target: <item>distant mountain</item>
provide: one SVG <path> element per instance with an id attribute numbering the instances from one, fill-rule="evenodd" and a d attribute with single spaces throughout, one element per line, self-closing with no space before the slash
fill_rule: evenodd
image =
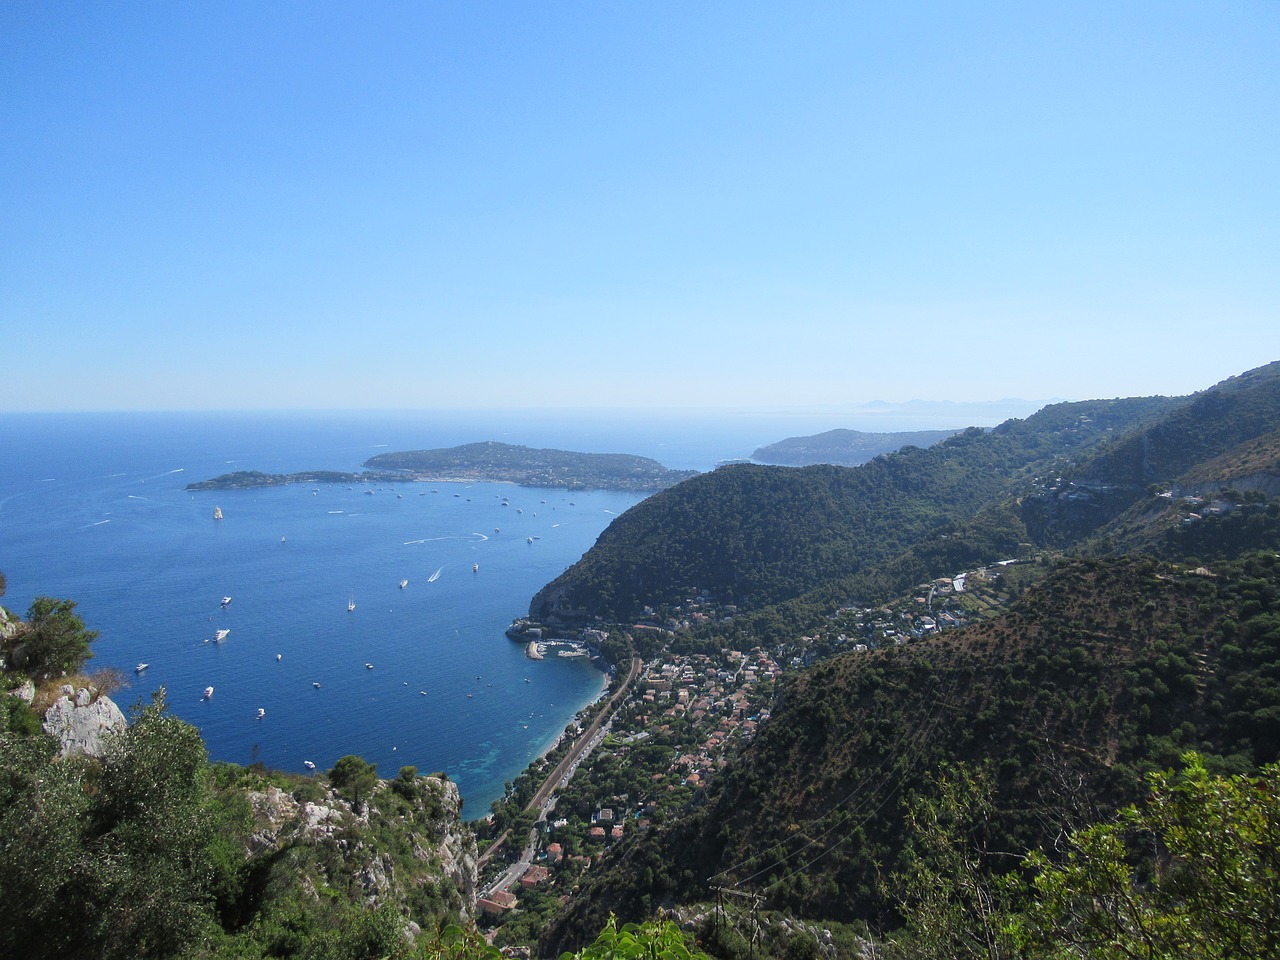
<path id="1" fill-rule="evenodd" d="M 268 474 L 257 471 L 240 471 L 188 484 L 186 490 L 245 489 L 301 483 L 373 483 L 414 481 L 445 482 L 451 480 L 509 482 L 526 486 L 577 489 L 603 489 L 645 492 L 666 488 L 697 473 L 691 470 L 670 470 L 650 458 L 621 454 L 597 454 L 533 448 L 491 441 L 446 448 L 380 454 L 365 461 L 365 473 L 319 471 L 285 474 Z"/>
<path id="2" fill-rule="evenodd" d="M 552 449 L 543 449 L 489 441 L 447 448 L 380 454 L 367 460 L 363 466 L 382 472 L 395 471 L 410 479 L 438 481 L 459 479 L 515 482 L 524 486 L 617 489 L 644 491 L 662 489 L 694 475 L 696 470 L 670 470 L 651 458 L 622 454 L 581 453 Z"/>
<path id="3" fill-rule="evenodd" d="M 1079 461 L 1120 434 L 1159 419 L 1189 400 L 1158 397 L 1056 404 L 1024 420 L 1011 420 L 988 432 L 972 427 L 928 448 L 908 447 L 855 468 L 822 465 L 799 468 L 734 464 L 694 477 L 643 502 L 616 519 L 581 560 L 533 597 L 529 615 L 537 620 L 570 621 L 595 616 L 624 623 L 647 605 L 674 602 L 692 586 L 744 609 L 761 608 L 803 595 L 825 584 L 871 570 L 910 549 L 936 544 L 957 523 L 968 522 L 1029 488 L 1033 477 Z M 943 552 L 937 558 L 947 563 L 991 561 L 1016 550 L 1027 537 L 1016 516 L 986 537 L 978 554 Z"/>
<path id="4" fill-rule="evenodd" d="M 1215 771 L 1248 772 L 1280 757 L 1280 363 L 1271 363 L 1187 397 L 1060 403 L 988 431 L 969 429 L 925 449 L 911 447 L 853 468 L 728 466 L 665 491 L 619 517 L 581 561 L 533 598 L 531 614 L 569 619 L 597 615 L 625 624 L 641 602 L 659 606 L 697 586 L 734 613 L 703 628 L 704 649 L 780 649 L 804 632 L 831 632 L 837 606 L 929 602 L 931 578 L 949 577 L 1005 556 L 1032 557 L 1024 593 L 997 599 L 995 614 L 957 631 L 866 645 L 785 676 L 759 733 L 681 813 L 615 847 L 546 930 L 544 952 L 576 941 L 610 915 L 641 917 L 654 904 L 706 904 L 720 887 L 765 898 L 770 907 L 794 916 L 870 922 L 875 930 L 902 926 L 901 882 L 920 854 L 908 826 L 915 805 L 964 764 L 991 780 L 991 806 L 971 840 L 981 870 L 1008 871 L 1031 848 L 1062 856 L 1062 838 L 1082 824 L 1101 822 L 1146 793 L 1145 773 L 1175 767 L 1184 751 L 1198 751 Z"/>
<path id="5" fill-rule="evenodd" d="M 953 430 L 912 431 L 888 433 L 871 433 L 848 429 L 834 429 L 817 435 L 790 438 L 758 448 L 749 459 L 759 463 L 795 466 L 804 466 L 822 463 L 855 467 L 866 462 L 881 454 L 893 452 L 905 446 L 928 447 L 958 432 Z"/>
<path id="6" fill-rule="evenodd" d="M 747 612 L 823 590 L 868 598 L 907 589 L 911 582 L 951 573 L 958 564 L 980 564 L 1042 547 L 1065 549 L 1089 542 L 1093 553 L 1114 552 L 1123 537 L 1122 518 L 1135 509 L 1170 508 L 1170 499 L 1154 500 L 1155 494 L 1224 456 L 1223 471 L 1257 461 L 1280 419 L 1280 365 L 1277 361 L 1191 396 L 1101 400 L 1049 405 L 1025 420 L 1008 420 L 988 432 L 973 427 L 926 448 L 908 447 L 855 467 L 729 465 L 691 479 L 645 501 L 615 520 L 582 559 L 532 598 L 530 617 L 554 622 L 599 617 L 620 622 L 636 617 L 644 606 L 673 603 L 694 587 Z M 1162 520 L 1161 538 L 1175 522 L 1173 515 Z"/>

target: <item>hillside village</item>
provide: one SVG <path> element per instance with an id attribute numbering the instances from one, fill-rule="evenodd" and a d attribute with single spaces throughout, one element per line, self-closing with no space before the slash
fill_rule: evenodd
<path id="1" fill-rule="evenodd" d="M 988 564 L 922 583 L 909 594 L 878 606 L 842 605 L 829 615 L 825 627 L 771 646 L 675 654 L 700 627 L 731 624 L 738 613 L 736 605 L 719 603 L 708 592 L 693 589 L 683 602 L 669 607 L 646 607 L 641 617 L 622 629 L 630 641 L 664 651 L 645 665 L 637 683 L 606 725 L 604 738 L 560 788 L 551 812 L 536 822 L 538 840 L 533 862 L 510 887 L 481 898 L 477 906 L 491 941 L 515 943 L 528 934 L 529 923 L 562 905 L 586 872 L 615 845 L 683 811 L 770 718 L 770 705 L 787 672 L 802 670 L 827 657 L 923 642 L 997 615 L 1051 571 L 1055 555 L 1043 552 Z M 1249 508 L 1248 497 L 1180 495 L 1164 490 L 1152 492 L 1164 525 L 1178 529 Z M 588 627 L 577 640 L 551 640 L 550 631 L 522 617 L 508 634 L 514 639 L 529 642 L 537 657 L 560 644 L 599 657 L 610 631 Z M 1068 480 L 1054 479 L 1040 485 L 1049 496 L 1077 499 L 1091 495 Z M 525 772 L 534 778 L 548 767 L 544 763 Z M 501 932 L 511 922 L 511 935 Z"/>

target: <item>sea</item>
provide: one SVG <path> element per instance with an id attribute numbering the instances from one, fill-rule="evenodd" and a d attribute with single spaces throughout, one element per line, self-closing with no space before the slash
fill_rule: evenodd
<path id="1" fill-rule="evenodd" d="M 357 471 L 375 453 L 444 447 L 484 440 L 580 451 L 648 455 L 673 469 L 708 470 L 786 437 L 844 425 L 862 429 L 925 429 L 895 424 L 860 425 L 836 414 L 691 417 L 668 413 L 624 417 L 521 411 L 360 413 L 116 413 L 0 414 L 0 566 L 8 585 L 1 603 L 21 617 L 38 595 L 74 600 L 86 626 L 99 632 L 88 669 L 115 668 L 127 684 L 113 695 L 126 711 L 163 689 L 168 709 L 200 730 L 212 759 L 299 772 L 328 770 L 343 754 L 361 755 L 388 778 L 405 766 L 448 774 L 459 786 L 468 819 L 485 816 L 511 780 L 558 739 L 577 713 L 602 693 L 605 675 L 584 658 L 529 659 L 503 632 L 539 589 L 579 559 L 612 521 L 642 499 L 641 494 L 532 488 L 502 483 L 301 484 L 249 490 L 187 491 L 187 484 L 241 469 L 283 474 L 311 470 Z"/>

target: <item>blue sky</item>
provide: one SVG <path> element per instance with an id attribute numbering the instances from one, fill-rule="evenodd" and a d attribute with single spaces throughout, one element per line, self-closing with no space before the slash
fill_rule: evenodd
<path id="1" fill-rule="evenodd" d="M 0 410 L 463 408 L 833 409 L 870 400 L 1064 398 L 1186 393 L 1280 357 L 1280 11 L 1276 2 L 866 3 L 635 2 L 521 3 L 10 3 L 0 4 Z"/>

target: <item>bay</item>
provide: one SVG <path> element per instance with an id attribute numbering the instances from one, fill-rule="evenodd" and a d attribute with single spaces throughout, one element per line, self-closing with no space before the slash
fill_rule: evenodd
<path id="1" fill-rule="evenodd" d="M 583 555 L 607 524 L 641 498 L 633 494 L 532 489 L 506 484 L 299 485 L 243 491 L 187 492 L 186 483 L 239 469 L 287 472 L 315 469 L 354 471 L 375 452 L 445 446 L 485 439 L 598 452 L 634 452 L 654 456 L 671 466 L 709 468 L 718 457 L 750 454 L 723 432 L 676 422 L 551 418 L 513 411 L 476 414 L 17 414 L 0 416 L 0 568 L 8 578 L 4 604 L 21 616 L 37 594 L 73 599 L 87 626 L 100 632 L 89 668 L 115 667 L 130 681 L 116 696 L 125 708 L 163 687 L 171 710 L 200 729 L 213 759 L 305 772 L 307 760 L 324 770 L 345 753 L 362 755 L 388 777 L 405 765 L 447 773 L 459 783 L 469 817 L 482 816 L 509 780 L 557 738 L 574 715 L 600 692 L 603 675 L 582 659 L 531 661 L 502 632 L 538 589 Z"/>
<path id="2" fill-rule="evenodd" d="M 613 518 L 640 500 L 636 494 L 531 489 L 508 484 L 301 485 L 244 491 L 187 492 L 186 484 L 232 471 L 356 470 L 376 452 L 443 447 L 489 439 L 537 447 L 650 456 L 671 468 L 706 470 L 781 438 L 859 423 L 834 414 L 688 416 L 670 412 L 627 415 L 482 410 L 439 412 L 0 414 L 0 569 L 8 578 L 4 605 L 21 616 L 37 594 L 72 599 L 89 627 L 100 632 L 89 669 L 116 668 L 130 681 L 115 697 L 127 708 L 163 686 L 171 711 L 200 728 L 213 759 L 305 772 L 307 760 L 324 770 L 343 754 L 358 754 L 392 777 L 402 765 L 447 773 L 458 782 L 469 817 L 483 816 L 508 782 L 553 742 L 578 711 L 600 693 L 603 675 L 583 660 L 530 661 L 503 633 L 541 587 L 578 559 Z"/>

